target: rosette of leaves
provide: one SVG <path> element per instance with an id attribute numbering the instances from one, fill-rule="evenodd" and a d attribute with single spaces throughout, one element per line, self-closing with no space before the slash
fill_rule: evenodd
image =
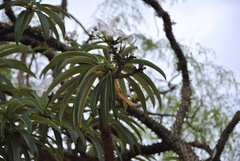
<path id="1" fill-rule="evenodd" d="M 108 41 L 99 41 L 91 43 L 84 43 L 79 51 L 71 51 L 60 53 L 48 64 L 42 72 L 42 74 L 46 74 L 51 69 L 53 69 L 53 76 L 55 77 L 47 92 L 50 92 L 53 88 L 59 84 L 61 84 L 61 86 L 57 92 L 52 96 L 52 102 L 60 101 L 62 103 L 58 103 L 60 120 L 62 119 L 65 110 L 71 102 L 73 105 L 73 122 L 75 126 L 81 125 L 83 118 L 83 114 L 86 108 L 89 107 L 92 116 L 101 115 L 101 119 L 104 126 L 107 127 L 109 121 L 109 117 L 114 116 L 117 120 L 118 110 L 118 106 L 115 105 L 119 102 L 131 106 L 141 106 L 146 113 L 146 98 L 149 97 L 154 107 L 156 104 L 156 97 L 160 107 L 161 103 L 161 99 L 157 88 L 150 78 L 144 73 L 145 67 L 149 67 L 155 70 L 165 78 L 164 72 L 157 66 L 149 61 L 142 59 L 138 59 L 131 54 L 136 50 L 136 46 L 132 45 L 128 46 L 122 45 L 120 39 L 114 40 L 112 39 Z M 133 103 L 127 88 L 127 83 L 132 87 L 139 102 Z M 93 53 L 97 50 L 100 54 Z"/>
<path id="2" fill-rule="evenodd" d="M 69 14 L 67 13 L 63 10 L 56 6 L 47 4 L 42 4 L 38 2 L 35 1 L 37 0 L 11 0 L 4 2 L 1 6 L 0 4 L 0 9 L 2 9 L 9 10 L 11 7 L 16 6 L 23 8 L 23 9 L 19 14 L 15 23 L 15 27 L 14 32 L 15 42 L 18 44 L 24 32 L 24 31 L 29 25 L 34 15 L 35 14 L 36 14 L 41 24 L 44 39 L 47 40 L 50 34 L 50 28 L 52 31 L 58 40 L 59 40 L 59 32 L 57 28 L 55 27 L 58 26 L 63 34 L 63 38 L 65 35 L 65 27 L 58 13 L 64 14 L 65 16 L 69 17 Z"/>

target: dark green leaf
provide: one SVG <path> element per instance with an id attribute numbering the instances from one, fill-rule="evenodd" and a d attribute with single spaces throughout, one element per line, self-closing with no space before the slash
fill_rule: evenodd
<path id="1" fill-rule="evenodd" d="M 90 91 L 93 84 L 98 75 L 94 73 L 90 75 L 88 75 L 90 76 L 79 85 L 80 86 L 80 90 L 78 94 L 77 93 L 77 97 L 74 105 L 74 115 L 73 119 L 74 121 L 72 122 L 76 123 L 80 123 L 81 125 L 82 119 L 83 111 L 85 107 L 86 101 L 89 96 Z"/>
<path id="2" fill-rule="evenodd" d="M 36 145 L 35 144 L 30 134 L 23 130 L 24 129 L 19 129 L 19 127 L 17 130 L 22 136 L 27 144 L 28 147 L 32 155 L 34 156 L 37 151 Z"/>
<path id="3" fill-rule="evenodd" d="M 166 76 L 165 73 L 161 70 L 163 69 L 161 69 L 157 66 L 151 62 L 146 60 L 140 59 L 132 59 L 127 63 L 139 64 L 143 64 L 152 68 L 159 72 L 166 80 Z"/>
<path id="4" fill-rule="evenodd" d="M 41 4 L 41 6 L 49 8 L 56 12 L 57 12 L 61 13 L 69 18 L 70 18 L 70 16 L 67 12 L 60 8 L 60 7 L 48 4 Z"/>
<path id="5" fill-rule="evenodd" d="M 95 137 L 89 136 L 91 141 L 92 141 L 93 144 L 95 149 L 97 152 L 98 158 L 100 161 L 104 161 L 103 154 L 104 154 L 103 151 L 101 144 L 99 141 L 97 141 Z"/>
<path id="6" fill-rule="evenodd" d="M 48 38 L 50 33 L 49 30 L 49 23 L 47 18 L 42 12 L 38 11 L 36 11 L 37 14 L 41 24 L 41 26 L 43 30 L 43 36 L 45 40 L 45 42 Z"/>
<path id="7" fill-rule="evenodd" d="M 36 78 L 35 74 L 25 65 L 26 64 L 22 62 L 14 59 L 7 59 L 14 65 L 4 64 L 6 65 L 1 65 L 0 68 L 12 68 L 20 70 L 25 72 Z"/>
<path id="8" fill-rule="evenodd" d="M 53 11 L 45 6 L 42 5 L 42 6 L 41 10 L 46 14 L 50 17 L 49 18 L 53 19 L 55 23 L 59 26 L 62 32 L 64 38 L 65 36 L 65 26 L 58 14 Z"/>
<path id="9" fill-rule="evenodd" d="M 100 88 L 100 106 L 101 120 L 104 127 L 106 128 L 108 127 L 109 119 L 110 106 L 109 101 L 109 94 L 110 96 L 109 89 L 109 82 L 107 77 L 106 77 L 101 81 L 103 81 L 102 86 Z"/>
<path id="10" fill-rule="evenodd" d="M 13 44 L 9 44 L 7 45 L 1 45 L 0 48 L 0 57 L 4 57 L 10 55 L 14 53 L 34 53 L 34 51 L 27 46 L 20 44 L 19 45 Z"/>
<path id="11" fill-rule="evenodd" d="M 18 44 L 21 38 L 24 31 L 29 23 L 30 23 L 29 18 L 30 17 L 32 16 L 32 13 L 27 10 L 25 10 L 21 12 L 18 17 L 15 24 L 14 34 L 15 38 L 15 42 Z"/>
<path id="12" fill-rule="evenodd" d="M 17 139 L 16 136 L 8 135 L 6 140 L 7 144 L 8 151 L 9 161 L 20 161 L 20 153 L 19 144 Z"/>
<path id="13" fill-rule="evenodd" d="M 138 83 L 135 82 L 132 78 L 128 77 L 129 78 L 126 78 L 133 88 L 137 95 L 141 103 L 142 107 L 145 113 L 146 111 L 147 113 L 146 108 L 146 103 L 144 95 L 141 88 L 139 87 Z"/>

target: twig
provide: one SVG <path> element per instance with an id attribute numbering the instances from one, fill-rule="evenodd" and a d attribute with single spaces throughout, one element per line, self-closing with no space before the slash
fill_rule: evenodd
<path id="1" fill-rule="evenodd" d="M 204 150 L 209 153 L 210 157 L 212 155 L 213 151 L 210 147 L 209 145 L 201 143 L 197 141 L 193 141 L 195 142 L 189 142 L 188 144 L 192 145 L 191 146 L 199 148 Z"/>
<path id="2" fill-rule="evenodd" d="M 75 18 L 72 14 L 68 13 L 73 20 L 78 24 L 79 24 L 84 31 L 88 36 L 92 36 L 91 35 L 82 24 L 82 23 Z"/>

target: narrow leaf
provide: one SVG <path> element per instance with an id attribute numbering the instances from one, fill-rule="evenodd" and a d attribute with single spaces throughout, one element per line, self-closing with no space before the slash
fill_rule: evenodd
<path id="1" fill-rule="evenodd" d="M 129 80 L 128 81 L 132 86 L 134 90 L 138 96 L 139 99 L 143 108 L 144 112 L 146 112 L 146 103 L 144 95 L 141 88 L 139 87 L 138 83 L 137 83 L 131 78 L 129 77 L 125 79 Z"/>
<path id="2" fill-rule="evenodd" d="M 25 10 L 21 12 L 18 17 L 16 21 L 15 26 L 14 32 L 15 42 L 18 44 L 21 38 L 26 26 L 27 20 L 28 15 L 29 17 L 29 11 L 27 10 Z"/>
<path id="3" fill-rule="evenodd" d="M 127 63 L 139 64 L 143 64 L 152 68 L 159 72 L 166 80 L 166 75 L 165 74 L 162 70 L 161 68 L 160 68 L 156 65 L 149 61 L 141 59 L 132 59 Z"/>
<path id="4" fill-rule="evenodd" d="M 37 14 L 41 24 L 41 26 L 43 30 L 43 35 L 45 42 L 48 38 L 50 33 L 49 30 L 49 23 L 47 18 L 43 13 L 39 11 L 35 11 Z"/>

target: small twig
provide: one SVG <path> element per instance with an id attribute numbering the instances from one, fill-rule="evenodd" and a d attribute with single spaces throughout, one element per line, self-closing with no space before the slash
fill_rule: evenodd
<path id="1" fill-rule="evenodd" d="M 71 18 L 78 24 L 79 24 L 85 33 L 89 36 L 91 36 L 91 35 L 82 24 L 82 23 L 75 18 L 72 14 L 68 13 Z"/>

